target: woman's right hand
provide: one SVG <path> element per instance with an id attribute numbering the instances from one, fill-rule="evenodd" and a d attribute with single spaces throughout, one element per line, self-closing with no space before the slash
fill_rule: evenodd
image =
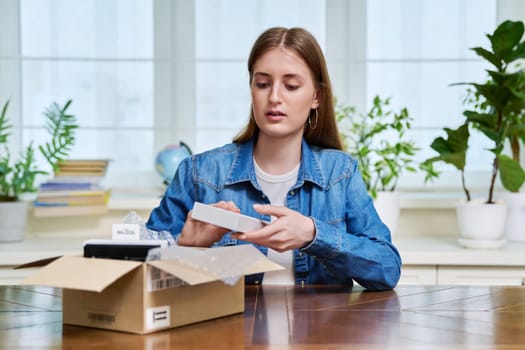
<path id="1" fill-rule="evenodd" d="M 190 211 L 187 216 L 186 222 L 183 227 L 182 231 L 177 240 L 177 244 L 180 246 L 209 247 L 214 243 L 220 240 L 225 233 L 229 232 L 229 230 L 218 226 L 193 219 Z M 240 209 L 231 201 L 228 202 L 222 201 L 210 205 L 234 212 L 240 213 Z"/>

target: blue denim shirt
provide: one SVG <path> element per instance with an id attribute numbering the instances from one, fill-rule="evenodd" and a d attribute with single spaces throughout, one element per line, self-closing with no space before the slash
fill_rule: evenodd
<path id="1" fill-rule="evenodd" d="M 313 219 L 316 231 L 315 239 L 306 246 L 294 251 L 295 283 L 300 284 L 337 284 L 352 285 L 354 280 L 367 289 L 376 290 L 385 290 L 394 288 L 400 277 L 401 260 L 398 251 L 392 244 L 389 230 L 380 219 L 367 192 L 355 160 L 345 153 L 337 150 L 314 147 L 303 141 L 302 146 L 302 157 L 297 182 L 288 192 L 285 206 Z M 244 214 L 267 220 L 271 218 L 259 214 L 251 207 L 255 203 L 270 203 L 257 182 L 253 162 L 253 141 L 242 144 L 230 144 L 186 158 L 180 165 L 159 206 L 152 211 L 146 225 L 149 229 L 170 231 L 174 237 L 178 236 L 195 201 L 210 203 L 221 201 L 233 201 Z M 248 243 L 234 239 L 228 233 L 214 246 L 222 246 Z M 262 274 L 246 277 L 246 283 L 261 283 Z M 260 251 L 267 254 L 267 247 L 257 246 Z"/>

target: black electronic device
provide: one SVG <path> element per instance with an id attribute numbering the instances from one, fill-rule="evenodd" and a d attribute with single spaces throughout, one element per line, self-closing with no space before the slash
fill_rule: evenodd
<path id="1" fill-rule="evenodd" d="M 145 261 L 150 249 L 155 248 L 167 247 L 167 240 L 146 240 L 124 241 L 116 240 L 92 239 L 84 242 L 83 252 L 84 257 L 112 259 L 126 260 L 141 261 Z"/>

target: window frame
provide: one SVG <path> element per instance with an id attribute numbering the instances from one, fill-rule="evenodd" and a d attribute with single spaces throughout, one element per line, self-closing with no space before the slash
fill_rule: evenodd
<path id="1" fill-rule="evenodd" d="M 195 43 L 195 5 L 184 1 L 154 0 L 154 78 L 153 109 L 154 121 L 153 132 L 154 142 L 153 159 L 154 154 L 175 140 L 183 140 L 196 152 L 204 151 L 198 145 L 198 128 L 196 118 L 183 118 L 179 116 L 196 116 L 196 84 L 195 79 L 197 62 Z M 326 20 L 325 37 L 322 39 L 331 76 L 353 77 L 342 80 L 333 79 L 334 89 L 340 99 L 354 106 L 359 110 L 366 110 L 370 102 L 367 95 L 366 44 L 366 0 L 347 1 L 343 0 L 325 1 Z M 0 0 L 0 77 L 0 96 L 11 98 L 10 113 L 13 117 L 12 154 L 18 154 L 23 147 L 24 139 L 24 120 L 22 94 L 22 69 L 20 21 L 20 0 Z M 399 189 L 403 191 L 461 191 L 459 175 L 455 169 L 445 169 L 443 175 L 433 184 L 423 184 L 421 174 L 404 174 Z M 160 187 L 160 177 L 155 173 L 153 163 L 151 171 L 110 171 L 107 184 L 116 188 L 125 177 L 126 187 L 136 186 L 141 187 Z M 496 22 L 505 19 L 525 19 L 525 4 L 517 0 L 497 0 Z M 468 171 L 466 176 L 473 191 L 482 191 L 486 186 L 488 172 Z M 347 62 L 354 62 L 358 64 L 346 64 L 337 57 L 345 56 L 349 57 Z M 349 38 L 342 43 L 342 36 Z M 522 164 L 525 158 L 522 151 Z"/>

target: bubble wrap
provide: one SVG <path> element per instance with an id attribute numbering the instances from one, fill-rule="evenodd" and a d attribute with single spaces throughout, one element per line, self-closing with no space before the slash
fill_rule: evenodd
<path id="1" fill-rule="evenodd" d="M 233 285 L 254 265 L 266 257 L 256 249 L 246 249 L 251 247 L 222 247 L 202 249 L 191 247 L 171 246 L 166 248 L 158 248 L 150 250 L 146 261 L 155 260 L 166 260 L 170 259 L 175 260 L 185 265 L 204 271 L 208 272 L 226 284 Z"/>
<path id="2" fill-rule="evenodd" d="M 145 225 L 145 221 L 134 211 L 130 211 L 125 217 L 121 223 L 128 224 L 138 224 L 140 229 L 140 239 L 147 240 L 166 240 L 169 246 L 175 245 L 175 241 L 173 237 L 169 231 L 156 231 L 148 229 Z"/>

